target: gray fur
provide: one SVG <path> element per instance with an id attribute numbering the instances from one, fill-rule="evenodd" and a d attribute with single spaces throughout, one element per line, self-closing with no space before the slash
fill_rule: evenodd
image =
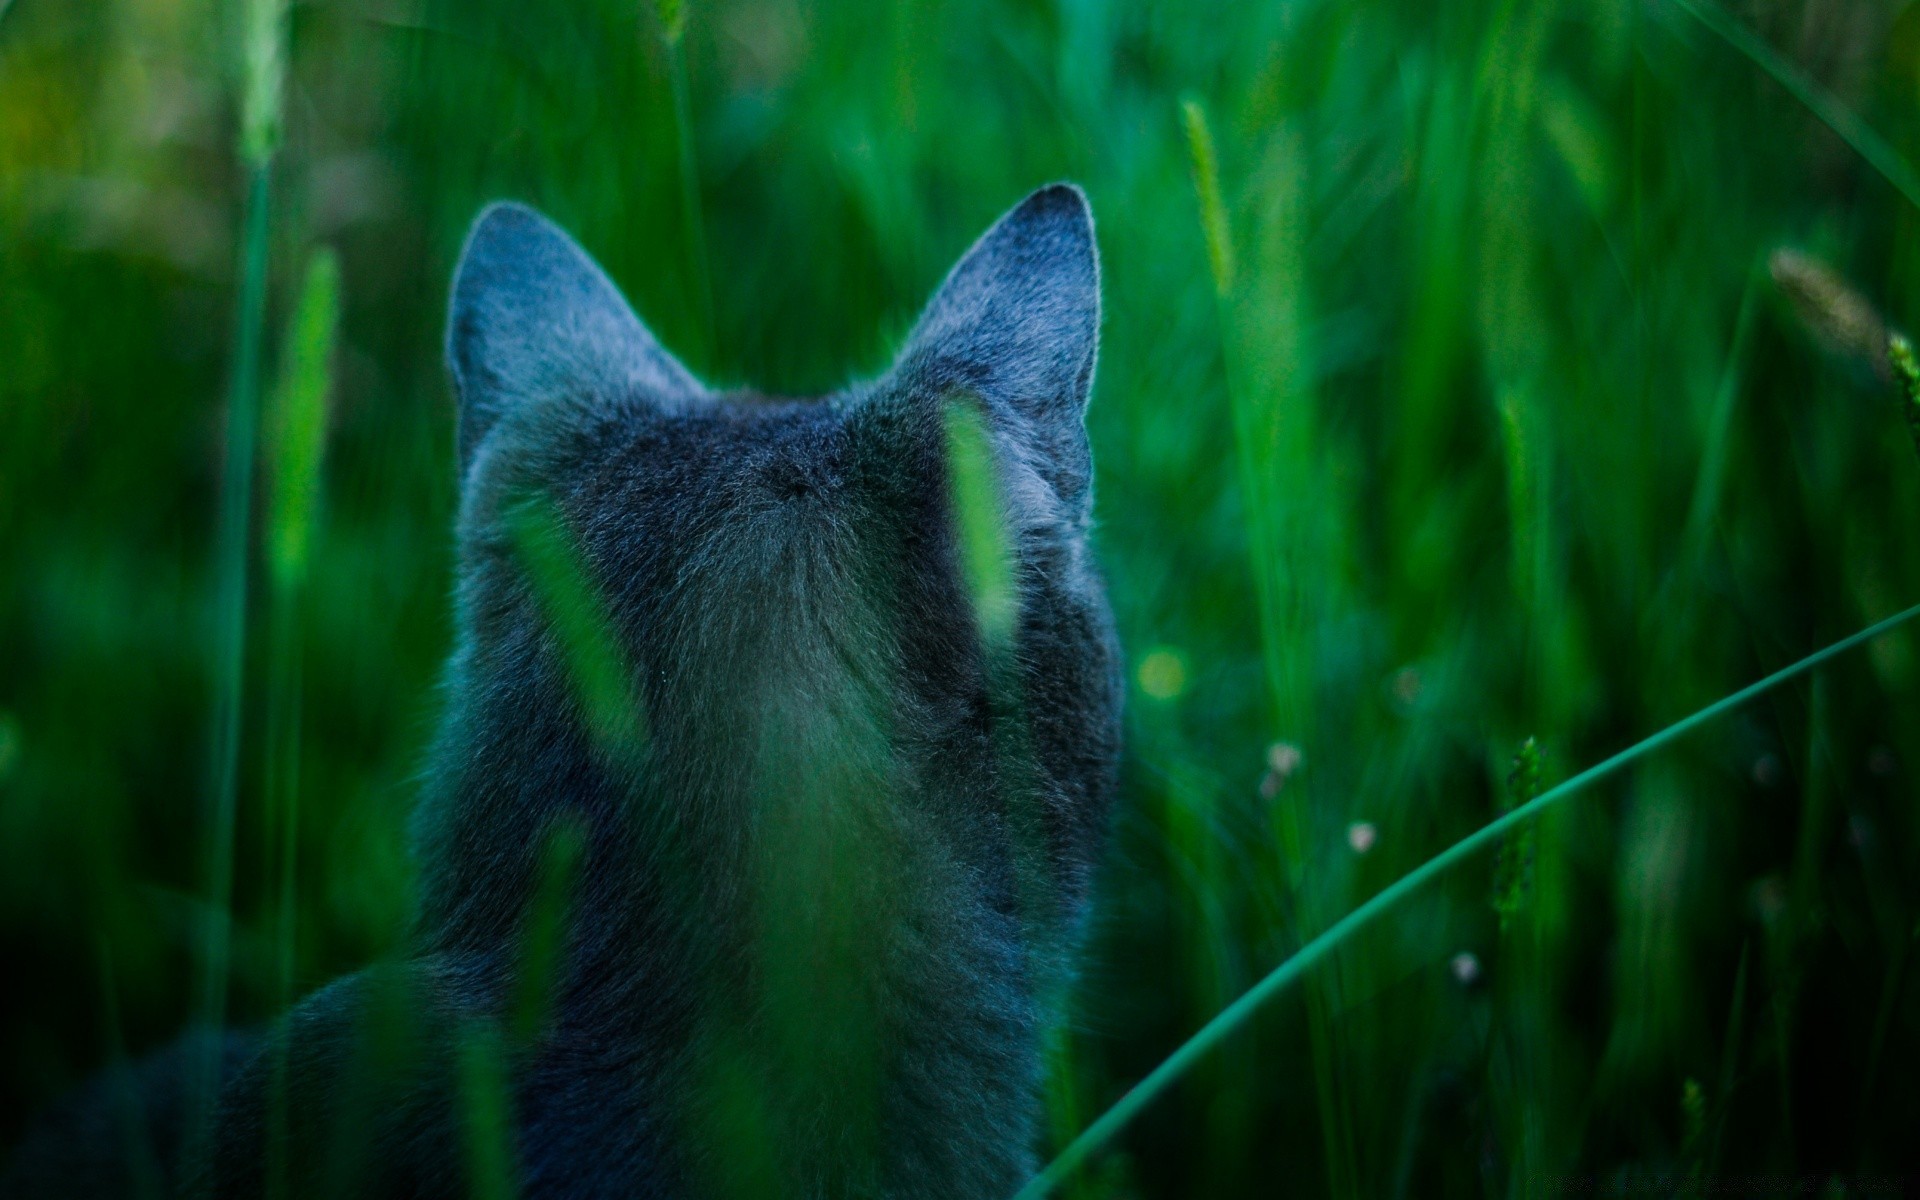
<path id="1" fill-rule="evenodd" d="M 912 332 L 893 376 L 922 395 L 957 386 L 974 388 L 998 401 L 995 414 L 1019 429 L 1024 452 L 1038 458 L 1065 503 L 1082 508 L 1090 502 L 1091 463 L 1083 420 L 1093 381 L 1099 326 L 1099 271 L 1091 217 L 1084 197 L 1076 187 L 1060 185 L 1037 191 L 979 240 L 950 273 Z"/>
<path id="2" fill-rule="evenodd" d="M 454 281 L 448 325 L 447 360 L 459 401 L 458 440 L 463 470 L 500 414 L 536 403 L 589 404 L 602 397 L 644 390 L 662 404 L 676 404 L 702 390 L 696 380 L 658 345 L 599 267 L 568 237 L 536 213 L 520 205 L 501 203 L 490 207 L 475 224 L 464 247 Z"/>
<path id="3" fill-rule="evenodd" d="M 338 1193 L 344 1146 L 361 1195 L 466 1195 L 460 1062 L 478 1031 L 504 1052 L 517 1188 L 526 1196 L 780 1195 L 1006 1196 L 1033 1170 L 1042 1032 L 1062 988 L 1114 784 L 1121 684 L 1107 604 L 1086 543 L 1092 468 L 1083 424 L 1099 328 L 1096 247 L 1084 197 L 1064 184 L 1037 191 L 981 238 L 946 279 L 888 376 L 815 401 L 707 391 L 657 345 L 605 277 L 567 236 L 524 207 L 497 204 L 479 217 L 454 282 L 447 349 L 460 406 L 459 640 L 446 677 L 447 710 L 414 833 L 421 871 L 418 921 L 408 961 L 341 980 L 301 1004 L 282 1027 L 295 1128 L 287 1162 L 295 1195 Z M 572 536 L 613 635 L 646 736 L 610 745 L 585 707 L 549 602 L 530 580 L 514 516 L 530 499 L 550 504 Z M 978 404 L 989 427 L 1015 550 L 1020 610 L 1011 648 L 984 647 L 960 573 L 943 432 L 947 403 Z M 547 1021 L 528 1039 L 512 1033 L 523 945 L 547 837 L 563 821 L 585 832 Z M 261 1054 L 227 1091 L 211 1182 L 222 1195 L 258 1194 L 272 1054 Z"/>

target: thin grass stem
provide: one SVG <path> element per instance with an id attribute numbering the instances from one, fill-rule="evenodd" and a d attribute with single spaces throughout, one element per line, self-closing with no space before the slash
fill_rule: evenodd
<path id="1" fill-rule="evenodd" d="M 1727 1125 L 1727 1112 L 1738 1076 L 1738 1062 L 1743 1043 L 1750 944 L 1743 943 L 1734 982 L 1720 1064 L 1719 1079 L 1714 1102 L 1714 1125 L 1705 1166 L 1709 1174 L 1719 1169 L 1721 1141 Z"/>
<path id="2" fill-rule="evenodd" d="M 660 4 L 674 120 L 681 196 L 682 231 L 690 279 L 695 291 L 701 355 L 710 359 L 715 349 L 715 326 L 711 279 L 692 130 L 691 109 L 683 50 L 685 11 L 682 3 Z"/>
<path id="3" fill-rule="evenodd" d="M 251 520 L 261 349 L 264 322 L 270 199 L 270 159 L 260 158 L 250 164 L 241 256 L 241 282 L 235 339 L 236 353 L 229 398 L 223 492 L 216 546 L 218 580 L 214 613 L 216 687 L 212 774 L 214 785 L 207 821 L 206 863 L 208 915 L 203 933 L 201 978 L 196 1006 L 197 1020 L 213 1032 L 225 1025 L 231 937 L 230 916 L 247 634 L 248 538 Z M 217 1048 L 200 1059 L 194 1084 L 192 1154 L 202 1150 L 220 1073 Z"/>
<path id="4" fill-rule="evenodd" d="M 1690 501 L 1682 540 L 1688 562 L 1697 562 L 1714 521 L 1724 485 L 1733 415 L 1744 379 L 1744 369 L 1754 327 L 1760 282 L 1764 277 L 1763 265 L 1757 263 L 1748 273 L 1710 419 L 1705 444 Z"/>
<path id="5" fill-rule="evenodd" d="M 225 1025 L 231 946 L 231 902 L 244 690 L 250 538 L 266 303 L 272 167 L 279 137 L 284 66 L 284 3 L 280 0 L 250 0 L 245 9 L 241 126 L 237 146 L 247 177 L 240 256 L 240 282 L 234 338 L 235 354 L 229 394 L 222 496 L 215 549 L 214 658 L 214 733 L 210 774 L 213 782 L 206 841 L 207 909 L 196 1015 L 210 1034 L 207 1051 L 196 1058 L 188 1094 L 191 1099 L 186 1147 L 187 1161 L 193 1163 L 209 1149 L 221 1064 L 218 1033 Z"/>

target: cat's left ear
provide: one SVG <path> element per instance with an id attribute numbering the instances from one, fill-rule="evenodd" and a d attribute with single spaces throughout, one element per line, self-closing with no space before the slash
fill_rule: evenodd
<path id="1" fill-rule="evenodd" d="M 529 404 L 554 404 L 556 418 L 568 410 L 637 394 L 661 404 L 678 404 L 703 393 L 699 382 L 654 339 L 604 272 L 565 232 L 531 209 L 513 203 L 495 203 L 476 219 L 455 272 L 447 329 L 447 359 L 459 400 L 458 442 L 463 475 L 489 430 L 503 417 Z"/>
<path id="2" fill-rule="evenodd" d="M 1100 317 L 1098 258 L 1091 215 L 1084 193 L 1071 184 L 1056 184 L 1035 192 L 999 220 L 958 262 L 924 312 L 894 367 L 893 380 L 920 393 L 937 394 L 962 387 L 985 397 L 1004 428 L 1028 445 L 1036 465 L 1070 508 L 1084 508 L 1090 493 L 1091 455 L 1083 419 L 1094 375 Z"/>

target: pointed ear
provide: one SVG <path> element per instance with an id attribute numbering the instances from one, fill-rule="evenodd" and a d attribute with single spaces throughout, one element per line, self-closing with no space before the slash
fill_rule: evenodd
<path id="1" fill-rule="evenodd" d="M 1002 427 L 1033 450 L 1035 463 L 1070 507 L 1086 505 L 1092 466 L 1083 419 L 1094 372 L 1099 326 L 1099 269 L 1091 215 L 1085 196 L 1075 185 L 1057 184 L 1036 191 L 998 221 L 958 262 L 922 315 L 896 365 L 893 380 L 918 391 L 942 392 L 963 386 L 985 397 Z"/>
<path id="2" fill-rule="evenodd" d="M 458 400 L 458 445 L 463 475 L 485 435 L 501 417 L 527 403 L 555 399 L 578 406 L 637 392 L 668 402 L 701 394 L 700 384 L 654 340 L 605 274 L 569 236 L 533 210 L 516 204 L 496 202 L 477 217 L 455 271 L 447 333 L 447 357 Z"/>

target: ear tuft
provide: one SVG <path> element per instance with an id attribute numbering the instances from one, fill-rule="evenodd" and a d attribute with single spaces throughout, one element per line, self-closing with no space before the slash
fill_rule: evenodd
<path id="1" fill-rule="evenodd" d="M 1099 267 L 1091 213 L 1083 192 L 1069 183 L 1039 189 L 1000 219 L 959 261 L 923 313 L 896 365 L 894 378 L 915 389 L 936 392 L 963 386 L 981 394 L 1014 434 L 1030 444 L 1041 467 L 1063 499 L 1076 506 L 1087 503 L 1092 465 L 1083 421 L 1097 354 L 1099 319 Z"/>
<path id="2" fill-rule="evenodd" d="M 529 207 L 503 202 L 488 206 L 474 222 L 454 275 L 447 334 L 447 357 L 459 403 L 459 451 L 463 473 L 486 434 L 503 415 L 526 403 L 551 400 L 580 404 L 637 392 L 663 398 L 698 395 L 700 384 L 654 340 L 605 274 L 569 236 Z"/>

